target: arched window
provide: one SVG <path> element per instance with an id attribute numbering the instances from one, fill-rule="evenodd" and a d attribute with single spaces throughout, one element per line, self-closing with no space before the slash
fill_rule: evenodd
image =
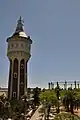
<path id="1" fill-rule="evenodd" d="M 25 62 L 23 58 L 20 63 L 20 69 L 24 69 L 24 64 Z"/>
<path id="2" fill-rule="evenodd" d="M 18 90 L 17 86 L 18 82 L 18 61 L 15 57 L 13 65 L 13 76 L 12 89 L 13 93 L 15 90 L 16 93 L 13 94 L 16 94 L 16 95 L 13 96 L 17 96 L 17 88 Z"/>
<path id="3" fill-rule="evenodd" d="M 22 49 L 24 46 L 22 43 L 21 45 Z"/>
<path id="4" fill-rule="evenodd" d="M 24 69 L 24 64 L 21 64 L 21 69 Z"/>
<path id="5" fill-rule="evenodd" d="M 16 98 L 16 92 L 13 92 L 13 98 Z"/>
<path id="6" fill-rule="evenodd" d="M 17 73 L 14 73 L 14 78 L 17 78 Z"/>
<path id="7" fill-rule="evenodd" d="M 15 57 L 14 64 L 14 72 L 17 72 L 18 70 L 18 61 Z"/>

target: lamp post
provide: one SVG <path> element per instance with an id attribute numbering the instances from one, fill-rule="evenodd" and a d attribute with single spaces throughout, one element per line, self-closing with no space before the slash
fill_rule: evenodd
<path id="1" fill-rule="evenodd" d="M 79 82 L 78 84 L 78 90 L 79 88 Z"/>
<path id="2" fill-rule="evenodd" d="M 67 88 L 67 81 L 65 81 L 65 91 Z"/>
<path id="3" fill-rule="evenodd" d="M 74 81 L 75 87 L 76 90 L 76 80 Z"/>

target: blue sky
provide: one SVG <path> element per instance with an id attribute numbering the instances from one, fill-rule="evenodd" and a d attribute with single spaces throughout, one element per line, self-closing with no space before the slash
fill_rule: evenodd
<path id="1" fill-rule="evenodd" d="M 8 74 L 9 64 L 8 59 L 6 56 L 6 51 L 7 47 L 6 38 L 10 36 L 14 31 L 16 26 L 17 20 L 21 14 L 22 18 L 23 16 L 24 22 L 25 32 L 29 35 L 30 35 L 33 41 L 32 48 L 32 56 L 28 64 L 28 85 L 32 87 L 37 86 L 43 87 L 47 87 L 47 83 L 50 81 L 69 80 L 80 80 L 80 0 L 4 0 L 0 1 L 0 69 L 0 86 L 7 86 L 8 78 Z"/>

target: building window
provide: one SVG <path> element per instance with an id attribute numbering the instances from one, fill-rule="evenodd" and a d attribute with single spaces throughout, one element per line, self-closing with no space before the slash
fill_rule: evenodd
<path id="1" fill-rule="evenodd" d="M 16 98 L 16 92 L 13 92 L 13 97 Z"/>
<path id="2" fill-rule="evenodd" d="M 24 69 L 24 64 L 21 64 L 21 69 Z"/>
<path id="3" fill-rule="evenodd" d="M 17 78 L 17 73 L 14 73 L 14 78 Z"/>
<path id="4" fill-rule="evenodd" d="M 18 46 L 18 44 L 15 44 L 15 48 L 19 47 Z"/>
<path id="5" fill-rule="evenodd" d="M 21 86 L 22 85 L 25 83 L 21 82 Z"/>
<path id="6" fill-rule="evenodd" d="M 22 49 L 24 46 L 22 43 L 21 45 Z"/>

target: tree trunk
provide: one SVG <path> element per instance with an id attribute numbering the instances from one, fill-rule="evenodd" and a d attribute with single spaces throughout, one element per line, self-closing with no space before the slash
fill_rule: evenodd
<path id="1" fill-rule="evenodd" d="M 67 104 L 67 112 L 69 112 L 69 104 Z"/>
<path id="2" fill-rule="evenodd" d="M 71 102 L 70 109 L 72 114 L 74 114 L 73 108 L 73 104 Z"/>

